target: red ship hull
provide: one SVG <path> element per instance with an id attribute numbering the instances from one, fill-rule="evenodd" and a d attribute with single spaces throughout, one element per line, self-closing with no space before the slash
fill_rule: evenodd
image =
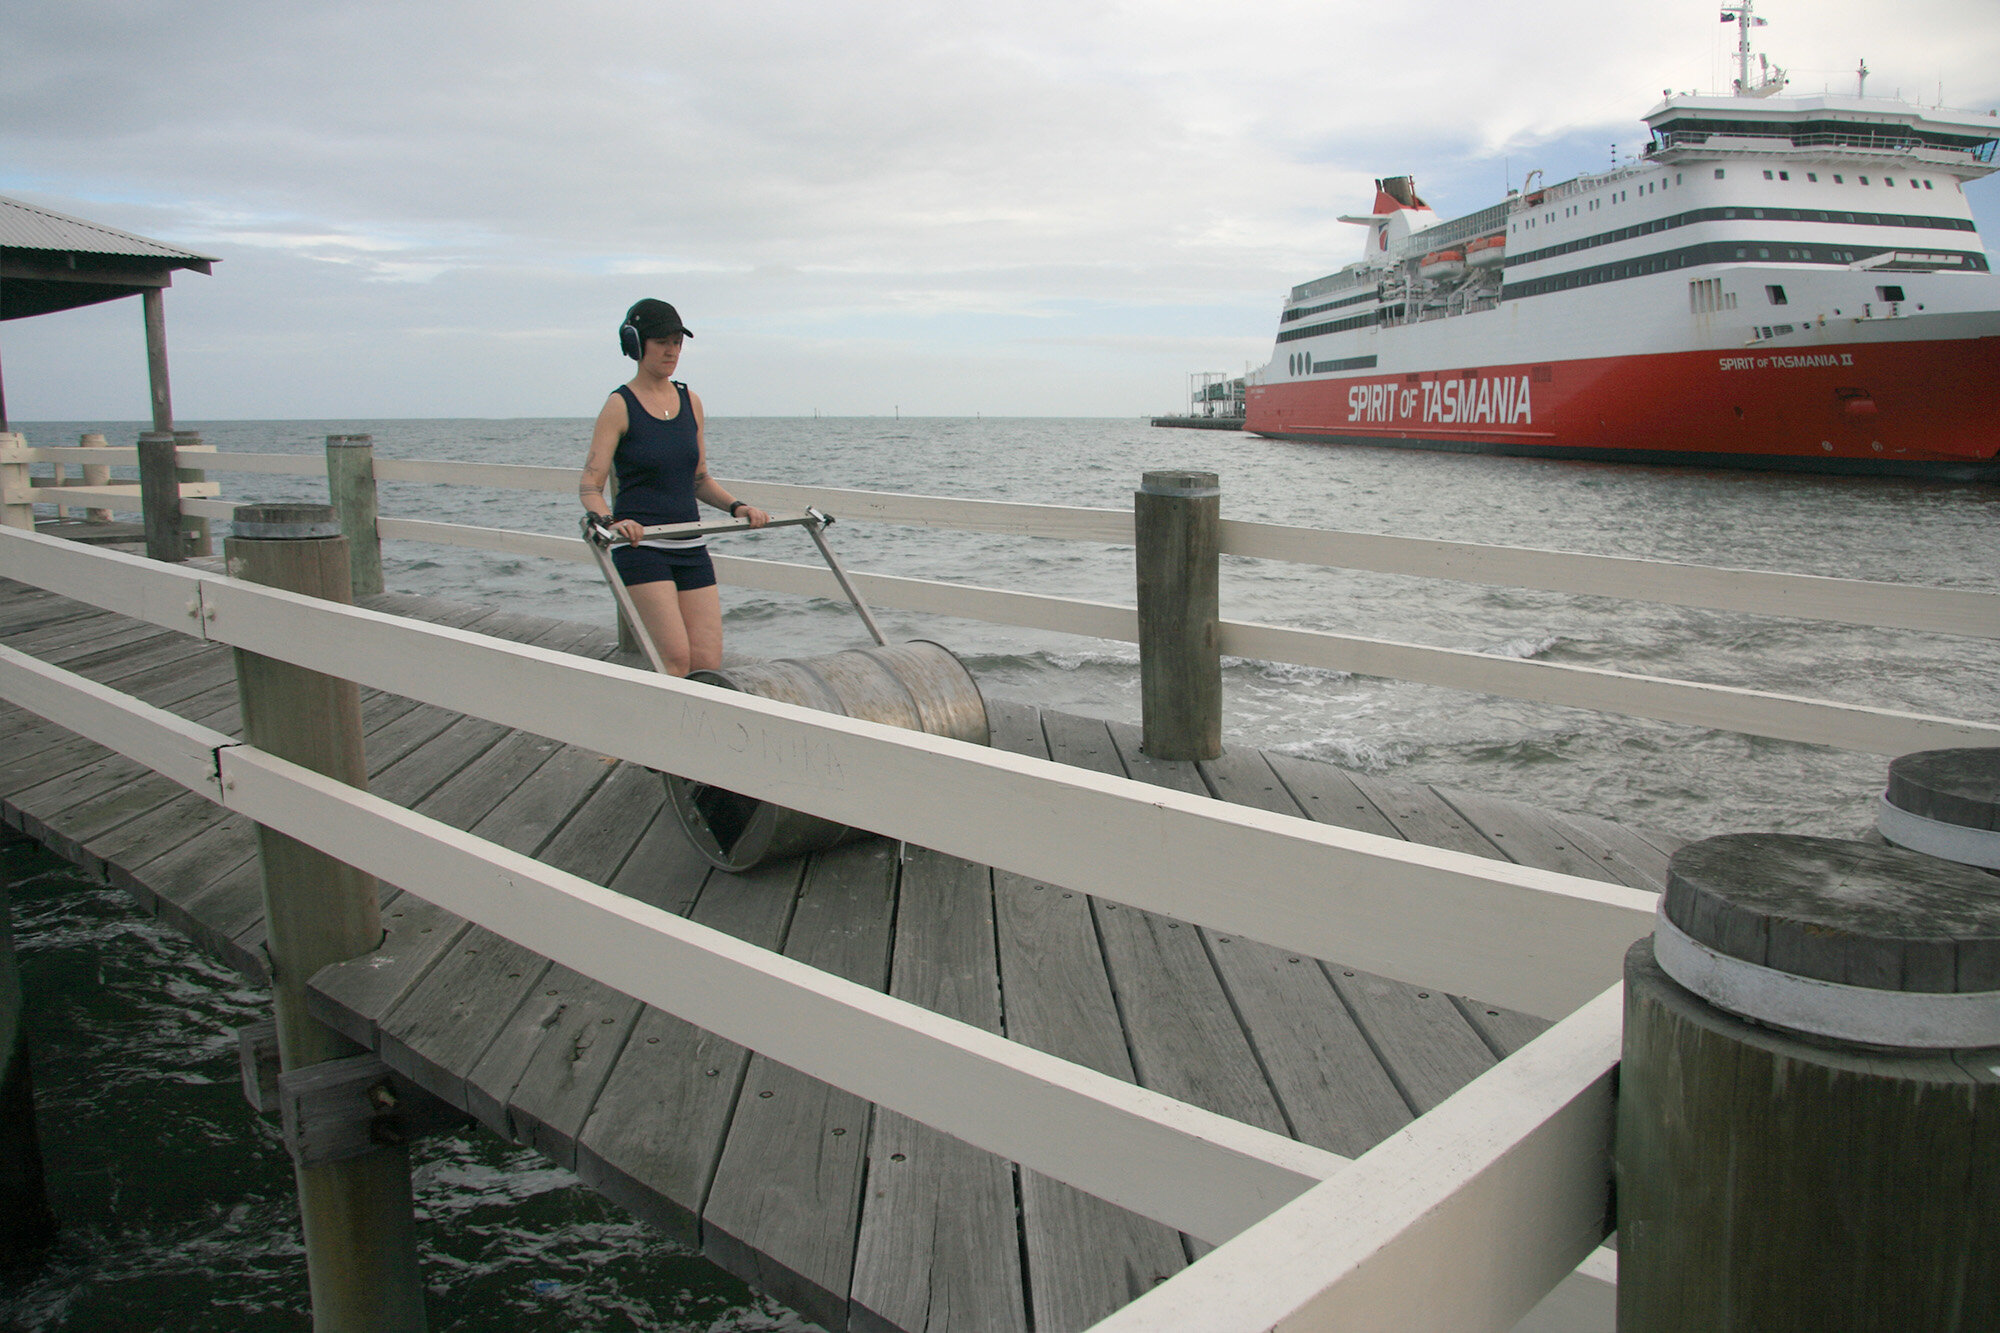
<path id="1" fill-rule="evenodd" d="M 1246 430 L 1271 437 L 1526 456 L 2000 481 L 2000 336 L 1943 341 L 1875 342 L 1799 349 L 1760 348 L 1625 356 L 1470 369 L 1363 375 L 1249 386 Z"/>

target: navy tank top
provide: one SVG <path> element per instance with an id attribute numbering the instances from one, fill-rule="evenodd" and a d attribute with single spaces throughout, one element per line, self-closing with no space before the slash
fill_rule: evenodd
<path id="1" fill-rule="evenodd" d="M 643 407 L 627 385 L 619 385 L 616 391 L 625 398 L 629 425 L 614 454 L 617 487 L 613 512 L 614 519 L 632 519 L 646 525 L 692 522 L 699 517 L 693 482 L 699 458 L 697 429 L 686 385 L 673 381 L 679 396 L 679 413 L 669 421 L 654 416 Z"/>

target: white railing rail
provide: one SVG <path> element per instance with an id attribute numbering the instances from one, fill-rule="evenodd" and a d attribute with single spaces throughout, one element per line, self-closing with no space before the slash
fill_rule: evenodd
<path id="1" fill-rule="evenodd" d="M 1968 589 L 1952 589 L 1588 554 L 1293 527 L 1226 519 L 1221 524 L 1221 553 L 1355 570 L 1877 627 L 2000 638 L 2000 594 Z M 1130 510 L 1026 504 L 747 480 L 726 480 L 725 485 L 787 510 L 816 505 L 845 517 L 944 529 L 1130 545 L 1134 536 Z M 575 488 L 574 468 L 375 458 L 377 480 L 464 485 L 570 494 Z M 325 460 L 320 455 L 190 452 L 186 464 L 212 470 L 325 476 Z M 137 464 L 134 448 L 30 447 L 9 451 L 0 461 Z"/>
<path id="2" fill-rule="evenodd" d="M 1617 980 L 1623 947 L 1650 929 L 1654 894 L 1280 815 L 918 732 L 907 731 L 272 589 L 196 570 L 11 530 L 0 532 L 0 553 L 9 576 L 117 612 L 402 695 L 1065 887 L 1436 988 L 1558 1019 Z"/>
<path id="3" fill-rule="evenodd" d="M 1603 1238 L 1608 1190 L 1609 1074 L 1616 1057 L 1616 980 L 1624 946 L 1650 928 L 1653 895 L 1276 816 L 1040 761 L 362 610 L 10 529 L 0 534 L 8 575 L 96 606 L 882 832 L 1042 880 L 1401 977 L 1549 1014 L 1578 1013 L 1352 1166 L 1344 1159 L 1058 1060 L 644 905 L 0 646 L 0 696 L 144 763 L 218 802 L 635 997 L 845 1089 L 1213 1243 L 1255 1233 L 1287 1215 L 1340 1241 L 1324 1252 L 1293 1253 L 1278 1283 L 1260 1246 L 1227 1246 L 1171 1283 L 1252 1282 L 1188 1322 L 1108 1322 L 1105 1327 L 1270 1327 L 1237 1314 L 1280 1289 L 1304 1317 L 1354 1299 L 1430 1301 L 1459 1327 L 1508 1328 Z"/>
<path id="4" fill-rule="evenodd" d="M 2000 744 L 2000 724 L 1748 689 L 1322 631 L 1226 620 L 1218 626 L 1222 650 L 1230 655 L 1393 679 L 1547 704 L 1892 756 L 1924 749 Z M 1980 637 L 2000 637 L 2000 594 L 1288 527 L 1224 520 L 1221 547 L 1227 553 L 1397 574 Z M 850 517 L 958 530 L 1131 544 L 1132 513 L 747 481 L 724 483 L 738 493 L 780 508 L 818 505 Z M 854 582 L 870 601 L 882 607 L 1131 642 L 1137 641 L 1137 618 L 1128 606 L 903 577 L 855 573 Z M 586 561 L 589 555 L 576 538 L 422 520 L 382 518 L 377 527 L 382 537 L 433 542 L 533 557 Z M 565 492 L 574 482 L 568 468 L 376 459 L 377 479 Z M 842 593 L 824 569 L 721 555 L 717 573 L 734 586 L 838 599 Z M 317 456 L 203 452 L 188 455 L 206 469 L 324 473 Z M 215 483 L 195 483 L 181 505 L 189 515 L 227 521 L 234 506 L 200 496 Z M 114 503 L 111 493 L 66 486 L 33 493 L 74 503 Z M 7 456 L 134 454 L 137 450 L 47 448 L 12 450 Z"/>

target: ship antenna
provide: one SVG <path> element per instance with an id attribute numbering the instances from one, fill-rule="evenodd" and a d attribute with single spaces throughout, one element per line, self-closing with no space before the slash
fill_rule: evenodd
<path id="1" fill-rule="evenodd" d="M 1765 75 L 1755 86 L 1750 82 L 1751 28 L 1767 26 L 1767 21 L 1754 15 L 1754 0 L 1735 0 L 1722 9 L 1721 22 L 1737 22 L 1739 30 L 1737 48 L 1738 76 L 1733 87 L 1737 96 L 1767 97 L 1781 89 L 1786 81 L 1784 68 L 1770 66 L 1766 59 L 1759 64 Z"/>
<path id="2" fill-rule="evenodd" d="M 1865 58 L 1861 58 L 1858 62 L 1857 71 L 1857 98 L 1865 97 L 1865 83 L 1869 72 L 1865 62 Z"/>

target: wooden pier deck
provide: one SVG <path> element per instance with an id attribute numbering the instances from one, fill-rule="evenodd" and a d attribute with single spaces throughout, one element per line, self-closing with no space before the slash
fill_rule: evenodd
<path id="1" fill-rule="evenodd" d="M 1542 1028 L 1538 1020 L 1260 945 L 879 838 L 738 876 L 709 868 L 686 842 L 654 774 L 624 762 L 387 694 L 362 693 L 372 792 L 621 892 L 904 999 L 1223 1114 L 1354 1156 L 1435 1105 Z M 597 984 L 423 901 L 420 885 L 382 887 L 387 936 L 377 953 L 320 972 L 312 996 L 319 1016 L 495 1131 L 526 1144 L 828 1329 L 1084 1328 L 1201 1255 L 1200 1243 L 818 1082 Z M 251 978 L 266 978 L 255 827 L 132 763 L 15 708 L 0 712 L 0 815 L 137 900 Z M 1318 821 L 1657 890 L 1676 839 L 1467 793 L 1386 780 L 1248 748 L 1202 764 L 1150 761 L 1128 726 L 991 701 L 997 746 Z M 230 651 L 0 579 L 0 642 L 227 733 L 239 731 Z M 392 594 L 363 600 L 374 608 L 608 660 L 616 648 L 607 629 Z"/>

